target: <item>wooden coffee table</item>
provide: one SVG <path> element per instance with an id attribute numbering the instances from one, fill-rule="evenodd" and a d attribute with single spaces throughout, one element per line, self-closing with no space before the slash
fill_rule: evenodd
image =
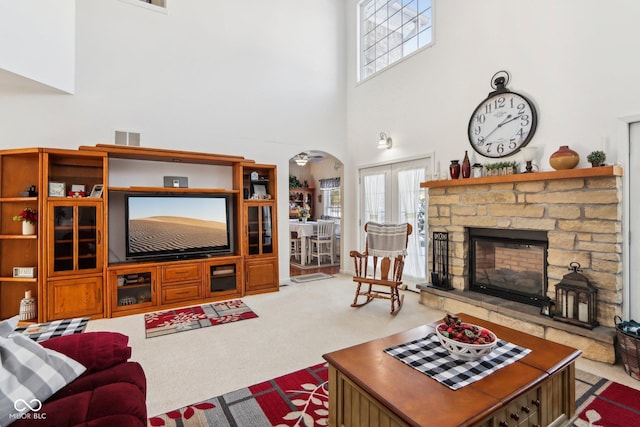
<path id="1" fill-rule="evenodd" d="M 384 349 L 424 337 L 435 330 L 437 322 L 323 355 L 329 365 L 329 425 L 333 427 L 372 426 L 493 426 L 497 427 L 523 425 L 534 426 L 561 425 L 575 413 L 575 359 L 581 354 L 578 350 L 465 314 L 457 314 L 464 321 L 488 328 L 504 340 L 532 350 L 528 355 L 482 379 L 455 391 L 387 354 Z"/>

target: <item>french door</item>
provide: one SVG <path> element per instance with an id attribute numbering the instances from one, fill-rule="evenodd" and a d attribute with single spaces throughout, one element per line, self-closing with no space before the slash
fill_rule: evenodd
<path id="1" fill-rule="evenodd" d="M 426 277 L 426 251 L 428 242 L 426 234 L 426 191 L 420 188 L 420 183 L 426 180 L 426 177 L 431 175 L 431 157 L 360 169 L 360 230 L 369 221 L 384 223 L 399 223 L 406 222 L 412 225 L 413 231 L 409 238 L 403 276 L 408 284 L 422 282 Z M 361 247 L 364 247 L 364 231 L 361 235 Z"/>
<path id="2" fill-rule="evenodd" d="M 640 173 L 638 172 L 640 167 L 640 122 L 634 122 L 629 124 L 629 159 L 628 166 L 623 173 L 628 175 L 629 198 L 628 202 L 629 216 L 629 229 L 624 237 L 629 239 L 629 253 L 627 267 L 629 270 L 629 279 L 627 283 L 628 288 L 628 304 L 625 304 L 625 314 L 628 319 L 640 319 L 640 265 L 637 261 L 640 257 L 640 242 L 638 236 L 640 232 Z M 635 237 L 631 239 L 632 233 Z"/>

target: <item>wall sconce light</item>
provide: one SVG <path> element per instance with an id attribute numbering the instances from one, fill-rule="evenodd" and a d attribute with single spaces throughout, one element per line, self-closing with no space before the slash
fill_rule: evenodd
<path id="1" fill-rule="evenodd" d="M 307 154 L 305 153 L 300 153 L 293 157 L 294 162 L 299 166 L 305 166 L 307 163 L 309 159 Z"/>
<path id="2" fill-rule="evenodd" d="M 380 139 L 377 146 L 378 149 L 390 149 L 392 145 L 392 139 L 389 137 L 383 132 L 381 132 L 380 135 Z"/>

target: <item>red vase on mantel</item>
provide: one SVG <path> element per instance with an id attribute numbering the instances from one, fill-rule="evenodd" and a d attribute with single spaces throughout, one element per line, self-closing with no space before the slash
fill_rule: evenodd
<path id="1" fill-rule="evenodd" d="M 465 155 L 463 161 L 461 170 L 462 178 L 469 178 L 471 174 L 471 166 L 467 150 L 465 150 Z"/>
<path id="2" fill-rule="evenodd" d="M 556 170 L 573 169 L 579 163 L 580 159 L 579 154 L 565 145 L 566 146 L 560 146 L 560 148 L 550 156 L 549 162 L 552 168 Z"/>
<path id="3" fill-rule="evenodd" d="M 461 167 L 459 160 L 452 160 L 450 165 L 449 168 L 450 175 L 452 179 L 457 179 L 460 177 Z"/>

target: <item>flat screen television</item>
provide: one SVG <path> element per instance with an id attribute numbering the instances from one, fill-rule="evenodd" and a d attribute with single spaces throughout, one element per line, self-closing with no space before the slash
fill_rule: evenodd
<path id="1" fill-rule="evenodd" d="M 211 193 L 187 193 L 181 194 L 163 193 L 125 194 L 126 259 L 157 258 L 175 258 L 179 259 L 211 255 L 230 254 L 234 252 L 234 229 L 233 225 L 234 213 L 234 195 Z"/>

